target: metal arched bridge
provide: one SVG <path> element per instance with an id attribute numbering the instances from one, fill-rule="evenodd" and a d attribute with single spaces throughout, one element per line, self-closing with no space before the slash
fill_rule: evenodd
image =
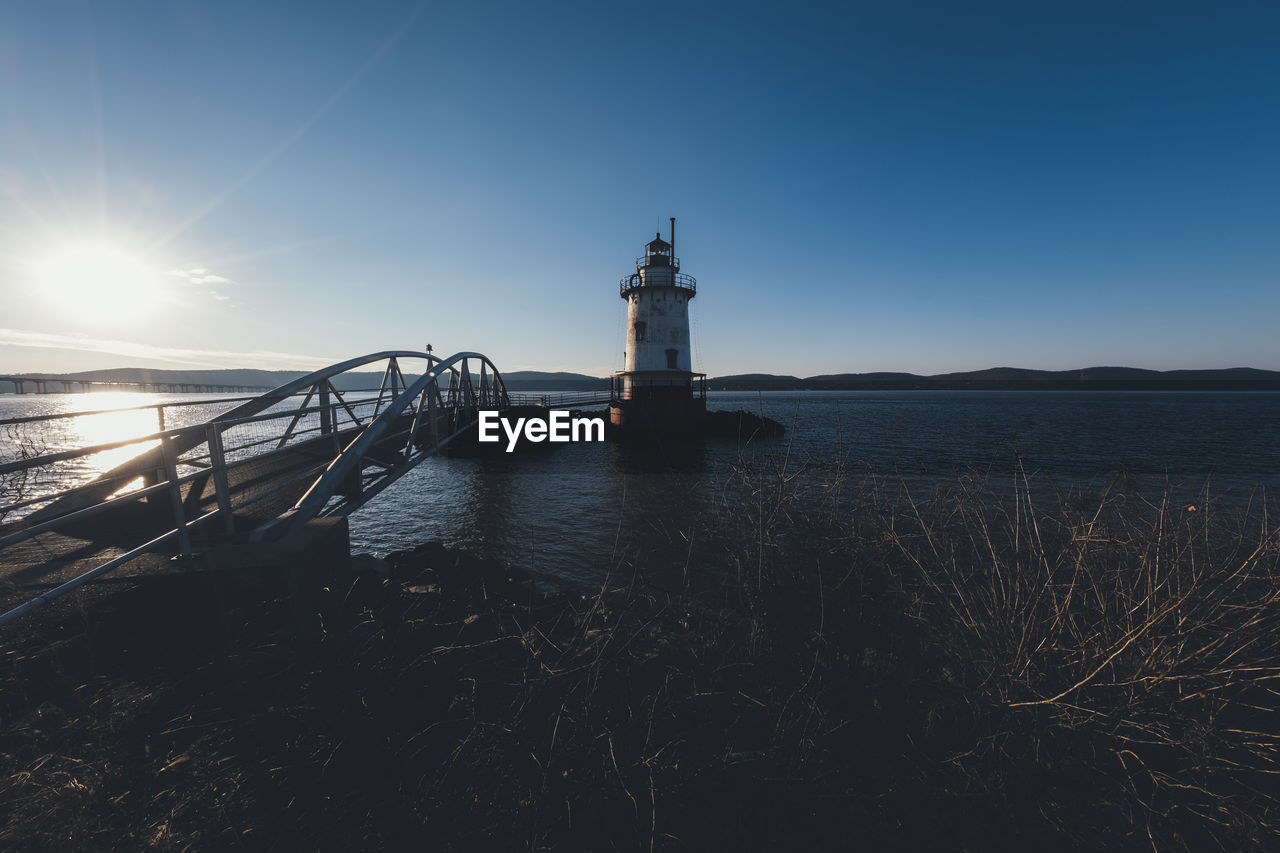
<path id="1" fill-rule="evenodd" d="M 117 441 L 77 447 L 49 447 L 38 428 L 57 418 L 118 415 L 119 410 L 0 420 L 11 461 L 0 460 L 0 590 L 15 606 L 0 615 L 1 625 L 87 582 L 154 554 L 188 556 L 230 543 L 259 543 L 280 539 L 313 519 L 351 514 L 422 461 L 473 429 L 481 410 L 505 410 L 525 406 L 555 407 L 584 406 L 608 402 L 609 391 L 535 397 L 509 394 L 496 367 L 482 354 L 464 351 L 443 359 L 420 352 L 387 350 L 335 364 L 247 400 L 207 421 L 165 430 L 163 406 L 157 408 L 159 430 Z M 364 391 L 339 391 L 340 376 L 382 363 L 381 386 Z M 111 466 L 103 460 L 124 458 Z"/>

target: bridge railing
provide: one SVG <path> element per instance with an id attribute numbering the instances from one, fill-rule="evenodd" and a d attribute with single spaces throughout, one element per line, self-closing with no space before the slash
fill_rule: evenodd
<path id="1" fill-rule="evenodd" d="M 8 528 L 20 523 L 25 529 L 0 537 L 0 548 L 31 535 L 30 528 L 54 529 L 55 521 L 75 514 L 78 520 L 89 517 L 89 507 L 69 508 L 65 512 L 41 513 L 41 508 L 74 496 L 106 493 L 104 498 L 94 502 L 92 515 L 116 504 L 149 496 L 158 478 L 179 486 L 207 476 L 224 477 L 228 466 L 263 455 L 263 449 L 279 450 L 312 441 L 318 436 L 337 434 L 370 421 L 379 403 L 376 397 L 300 407 L 253 416 L 216 421 L 158 431 L 74 449 L 48 452 L 0 463 L 0 478 L 7 478 L 0 506 L 0 519 Z M 102 459 L 118 458 L 123 454 L 135 461 L 149 452 L 157 458 L 138 464 L 101 471 Z"/>
<path id="2" fill-rule="evenodd" d="M 226 404 L 256 400 L 263 395 L 246 396 L 221 396 L 209 399 L 168 401 L 158 403 L 91 410 L 50 413 L 15 417 L 0 418 L 0 430 L 18 424 L 51 424 L 64 421 L 74 421 L 101 416 L 105 418 L 118 418 L 125 414 L 155 412 L 156 430 L 165 430 L 173 418 L 169 410 L 182 410 L 196 407 L 211 408 Z M 378 389 L 366 388 L 342 392 L 346 394 L 359 395 L 376 394 Z M 304 396 L 305 392 L 300 391 L 291 396 L 298 397 Z"/>
<path id="3" fill-rule="evenodd" d="M 481 353 L 462 352 L 441 361 L 389 403 L 340 454 L 290 511 L 254 533 L 255 539 L 282 535 L 291 527 L 322 515 L 345 515 L 362 505 L 413 467 L 474 426 L 481 410 L 504 409 L 513 403 L 495 366 Z M 479 374 L 471 373 L 471 361 L 479 361 Z"/>
<path id="4" fill-rule="evenodd" d="M 441 359 L 414 352 L 384 352 L 356 359 L 316 372 L 260 396 L 213 401 L 195 401 L 74 413 L 62 413 L 0 420 L 0 523 L 13 521 L 40 510 L 39 505 L 61 501 L 64 510 L 73 494 L 77 502 L 102 501 L 129 487 L 146 465 L 138 463 L 139 453 L 154 452 L 162 434 L 177 440 L 179 469 L 209 467 L 213 452 L 199 433 L 203 423 L 167 431 L 165 409 L 180 406 L 243 402 L 213 419 L 226 434 L 220 436 L 227 461 L 237 462 L 267 450 L 278 450 L 339 426 L 367 424 L 416 377 L 406 377 L 399 362 L 410 358 L 424 360 L 427 373 Z M 332 380 L 344 372 L 385 360 L 381 384 L 376 390 L 338 391 Z M 118 440 L 92 443 L 93 435 L 114 437 L 122 432 L 133 434 Z M 146 423 L 147 410 L 156 411 L 155 428 Z"/>
<path id="5" fill-rule="evenodd" d="M 316 433 L 332 433 L 336 441 L 344 426 L 336 405 L 316 406 L 172 429 L 115 442 L 0 464 L 0 479 L 18 472 L 24 476 L 62 463 L 123 449 L 148 460 L 144 468 L 110 471 L 88 483 L 6 503 L 0 511 L 29 511 L 15 523 L 0 524 L 0 563 L 22 564 L 24 555 L 5 559 L 24 546 L 32 546 L 52 558 L 82 545 L 85 526 L 111 522 L 127 512 L 142 514 L 153 523 L 138 526 L 130 542 L 119 528 L 112 531 L 118 553 L 84 573 L 0 617 L 1 625 L 77 586 L 109 572 L 142 555 L 163 548 L 175 547 L 182 554 L 191 555 L 194 535 L 235 536 L 237 519 L 264 501 L 283 495 L 288 506 L 296 494 L 322 473 L 333 454 L 326 453 L 292 467 L 284 476 L 233 491 L 231 477 L 237 459 L 253 458 L 253 449 L 267 443 L 301 445 L 316 441 Z M 354 412 L 371 411 L 377 401 L 363 400 L 350 403 Z M 281 435 L 286 419 L 291 425 L 309 418 L 313 423 L 294 428 L 291 435 Z"/>
<path id="6" fill-rule="evenodd" d="M 538 406 L 550 408 L 558 408 L 602 404 L 610 401 L 610 390 L 606 388 L 601 390 L 540 394 L 528 394 L 514 393 L 508 395 L 512 406 Z"/>
<path id="7" fill-rule="evenodd" d="M 206 422 L 166 429 L 161 415 L 157 428 L 149 429 L 132 414 L 146 416 L 150 406 L 0 420 L 0 519 L 0 523 L 13 523 L 38 510 L 40 506 L 92 488 L 99 492 L 108 484 L 115 485 L 112 496 L 137 491 L 142 476 L 137 470 L 111 471 L 115 464 L 158 446 L 165 439 L 177 440 L 184 448 L 176 457 L 179 473 L 185 475 L 211 467 L 214 453 L 208 443 Z M 322 405 L 296 406 L 300 393 L 284 401 L 275 411 L 256 416 L 218 421 L 216 425 L 224 459 L 233 462 L 255 456 L 263 446 L 281 446 L 306 440 L 324 429 Z M 121 439 L 68 448 L 59 447 L 70 438 L 112 432 L 133 427 L 135 434 Z M 346 400 L 352 414 L 368 418 L 377 404 L 376 396 Z M 94 423 L 59 432 L 45 428 L 51 420 L 74 421 L 81 419 L 117 421 L 105 425 Z M 353 417 L 336 400 L 328 405 L 330 420 L 339 425 Z"/>
<path id="8" fill-rule="evenodd" d="M 84 546 L 86 525 L 113 525 L 111 559 L 0 617 L 0 625 L 149 551 L 176 546 L 179 553 L 191 555 L 195 535 L 207 540 L 243 536 L 283 513 L 299 518 L 350 512 L 468 427 L 479 409 L 509 405 L 500 375 L 482 355 L 464 352 L 446 360 L 411 352 L 388 352 L 355 359 L 309 375 L 242 404 L 209 421 L 77 448 L 51 449 L 19 440 L 10 460 L 0 459 L 0 570 L 25 561 L 37 550 L 52 561 Z M 382 358 L 388 361 L 377 393 L 351 396 L 334 388 L 333 377 Z M 410 357 L 427 359 L 426 370 L 415 380 L 406 379 L 398 361 Z M 479 375 L 469 373 L 472 359 L 481 359 Z"/>

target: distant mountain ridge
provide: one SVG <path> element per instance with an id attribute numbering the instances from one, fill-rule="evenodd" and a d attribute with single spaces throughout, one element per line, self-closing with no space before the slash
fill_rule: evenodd
<path id="1" fill-rule="evenodd" d="M 708 381 L 708 388 L 715 390 L 819 390 L 1008 389 L 1151 390 L 1179 388 L 1209 390 L 1225 389 L 1280 390 L 1280 372 L 1244 367 L 1219 369 L 1159 371 L 1139 368 L 1102 366 L 1072 370 L 1054 371 L 1001 367 L 976 371 L 926 375 L 891 372 L 828 374 L 799 379 L 756 374 L 717 377 Z"/>
<path id="2" fill-rule="evenodd" d="M 1176 389 L 1203 390 L 1280 390 L 1280 372 L 1246 367 L 1218 369 L 1161 371 L 1131 367 L 1100 366 L 1074 370 L 1054 371 L 1001 367 L 976 371 L 923 375 L 901 372 L 840 373 L 806 377 L 753 373 L 708 378 L 710 390 L 913 390 L 917 389 L 1142 390 Z M 20 375 L 53 380 L 92 380 L 131 383 L 169 383 L 274 388 L 307 374 L 303 371 L 273 371 L 246 369 L 194 370 L 160 370 L 145 368 L 117 368 L 66 374 L 24 373 Z M 507 389 L 514 391 L 583 391 L 608 389 L 610 379 L 569 372 L 513 371 L 502 375 Z M 339 391 L 377 388 L 382 380 L 382 371 L 347 374 L 334 380 Z"/>
<path id="3" fill-rule="evenodd" d="M 566 372 L 516 371 L 502 373 L 504 384 L 508 390 L 579 391 L 604 390 L 610 387 L 610 379 Z"/>

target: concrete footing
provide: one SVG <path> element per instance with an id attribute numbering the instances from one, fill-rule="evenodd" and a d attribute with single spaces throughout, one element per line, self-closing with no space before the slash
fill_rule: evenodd
<path id="1" fill-rule="evenodd" d="M 233 544 L 214 547 L 198 556 L 202 569 L 218 572 L 237 572 L 266 569 L 286 569 L 290 575 L 330 578 L 350 574 L 351 562 L 348 520 L 344 517 L 328 517 L 314 519 L 298 526 L 280 539 L 255 543 Z"/>
<path id="2" fill-rule="evenodd" d="M 616 429 L 629 433 L 645 434 L 650 433 L 698 433 L 706 421 L 706 399 L 685 397 L 659 397 L 613 402 L 610 406 L 610 425 Z"/>

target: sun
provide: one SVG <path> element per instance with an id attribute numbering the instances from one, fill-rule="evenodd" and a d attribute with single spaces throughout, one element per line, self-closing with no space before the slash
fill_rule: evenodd
<path id="1" fill-rule="evenodd" d="M 129 253 L 109 244 L 67 246 L 55 251 L 35 266 L 35 278 L 42 296 L 53 304 L 60 316 L 102 326 L 121 326 L 150 316 L 165 299 L 167 287 L 163 275 Z"/>

